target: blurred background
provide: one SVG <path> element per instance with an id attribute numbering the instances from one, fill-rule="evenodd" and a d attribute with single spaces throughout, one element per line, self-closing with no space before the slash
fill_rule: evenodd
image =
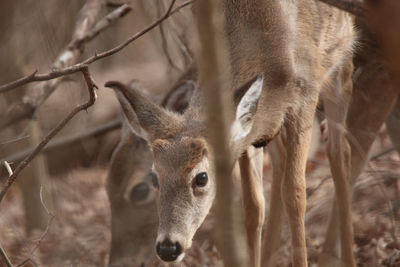
<path id="1" fill-rule="evenodd" d="M 91 75 L 99 87 L 97 102 L 88 111 L 79 113 L 51 142 L 48 150 L 37 157 L 25 168 L 0 205 L 0 243 L 14 265 L 29 266 L 150 266 L 165 266 L 154 256 L 154 245 L 157 217 L 151 170 L 151 154 L 143 140 L 132 135 L 122 121 L 118 102 L 113 92 L 103 86 L 106 81 L 115 80 L 127 83 L 134 79 L 138 80 L 146 93 L 155 101 L 178 111 L 175 97 L 185 96 L 197 77 L 191 69 L 195 45 L 190 5 L 118 53 L 90 65 Z M 96 22 L 117 8 L 120 3 L 108 1 L 22 0 L 18 1 L 4 0 L 0 2 L 0 85 L 32 73 L 36 69 L 41 73 L 48 71 L 71 40 L 85 3 L 99 3 L 101 7 L 96 14 Z M 383 126 L 371 152 L 372 159 L 357 182 L 353 206 L 357 262 L 362 266 L 395 266 L 400 263 L 399 243 L 400 219 L 400 158 Z M 8 161 L 13 169 L 37 143 L 74 108 L 87 100 L 88 94 L 81 73 L 65 76 L 52 94 L 27 118 L 0 128 L 0 182 L 4 183 L 8 174 L 3 162 Z M 323 139 L 320 135 L 319 122 L 316 120 L 312 147 L 307 168 L 307 192 L 308 198 L 306 224 L 310 265 L 315 265 L 324 240 L 331 200 L 334 191 Z M 129 2 L 133 9 L 81 48 L 78 63 L 98 52 L 113 48 L 160 17 L 168 8 L 169 2 L 161 0 L 138 0 Z M 212 212 L 195 238 L 195 242 L 181 266 L 222 266 L 211 232 L 213 217 Z M 28 92 L 36 89 L 41 83 L 31 83 L 0 95 L 0 122 L 12 104 L 25 99 Z M 289 243 L 285 241 L 276 257 L 276 266 L 288 266 L 290 261 Z M 266 198 L 268 202 L 271 179 L 270 161 L 266 153 L 264 168 L 264 182 Z M 288 240 L 289 232 L 285 227 L 283 240 Z M 0 259 L 0 266 L 6 266 L 4 259 Z M 177 1 L 176 7 L 185 1 Z M 238 188 L 241 182 L 236 178 Z"/>

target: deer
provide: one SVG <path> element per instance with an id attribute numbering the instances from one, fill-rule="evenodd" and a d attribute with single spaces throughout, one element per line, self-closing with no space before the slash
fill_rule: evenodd
<path id="1" fill-rule="evenodd" d="M 156 197 L 154 189 L 158 187 L 158 180 L 156 175 L 152 170 L 153 161 L 150 149 L 146 140 L 135 134 L 131 129 L 127 118 L 131 115 L 130 108 L 125 102 L 121 102 L 122 126 L 120 140 L 113 153 L 107 178 L 107 191 L 110 202 L 111 212 L 111 235 L 112 239 L 110 251 L 109 266 L 115 267 L 122 266 L 139 266 L 146 265 L 154 252 L 153 243 L 156 237 L 156 232 L 158 224 Z M 160 105 L 167 109 L 182 113 L 186 108 L 194 88 L 195 70 L 191 66 L 167 92 Z M 128 86 L 140 87 L 142 92 L 151 95 L 146 89 L 141 87 L 138 81 L 131 81 Z"/>
<path id="2" fill-rule="evenodd" d="M 345 171 L 347 175 L 350 186 L 350 196 L 352 195 L 354 186 L 368 159 L 369 152 L 374 141 L 383 124 L 385 124 L 388 134 L 395 149 L 400 153 L 400 100 L 399 102 L 400 90 L 396 85 L 393 76 L 387 69 L 387 63 L 382 54 L 379 43 L 369 25 L 362 19 L 356 19 L 355 23 L 359 32 L 358 43 L 360 43 L 359 48 L 355 50 L 354 60 L 353 89 L 351 98 L 347 104 L 347 110 L 345 115 L 340 123 L 328 125 L 328 127 L 342 128 L 341 134 L 348 146 L 348 151 L 347 165 Z M 325 242 L 319 260 L 319 266 L 337 266 L 343 256 L 341 249 L 341 244 L 354 237 L 339 235 L 340 230 L 344 227 L 338 219 L 342 211 L 338 201 L 334 199 L 333 203 Z M 336 199 L 341 197 L 341 191 L 336 192 Z M 338 161 L 335 167 L 342 167 Z M 333 136 L 328 136 L 328 141 Z M 341 189 L 335 186 L 337 191 Z M 334 160 L 332 158 L 331 165 Z"/>
<path id="3" fill-rule="evenodd" d="M 269 244 L 261 254 L 261 230 L 265 219 L 263 188 L 257 171 L 260 167 L 258 163 L 249 164 L 251 147 L 261 148 L 270 142 L 277 148 L 275 161 L 278 168 L 274 168 L 273 187 L 264 241 L 270 236 L 276 238 L 274 231 L 277 223 L 273 216 L 283 207 L 287 215 L 291 234 L 292 260 L 294 266 L 307 266 L 304 218 L 306 205 L 305 186 L 305 167 L 314 113 L 320 97 L 323 101 L 328 120 L 329 141 L 327 148 L 335 184 L 339 213 L 342 260 L 346 265 L 355 266 L 352 250 L 352 240 L 344 237 L 352 236 L 349 187 L 347 169 L 348 147 L 340 129 L 329 126 L 343 121 L 349 96 L 352 88 L 351 76 L 353 69 L 352 58 L 355 36 L 352 17 L 346 13 L 319 2 L 309 0 L 291 1 L 268 1 L 264 0 L 244 1 L 222 0 L 221 5 L 225 24 L 223 30 L 227 43 L 232 81 L 234 116 L 229 137 L 233 161 L 238 161 L 241 169 L 245 224 L 253 266 L 260 266 L 261 255 L 268 261 L 275 249 Z M 168 262 L 181 261 L 191 244 L 194 235 L 212 206 L 216 190 L 215 179 L 211 163 L 214 156 L 209 144 L 204 113 L 204 98 L 200 80 L 195 89 L 187 110 L 181 115 L 161 108 L 149 99 L 137 88 L 129 88 L 118 81 L 108 81 L 105 86 L 114 89 L 120 102 L 128 103 L 132 116 L 129 120 L 132 130 L 140 132 L 150 145 L 152 151 L 154 168 L 159 180 L 159 224 L 156 242 L 156 251 L 161 260 Z"/>

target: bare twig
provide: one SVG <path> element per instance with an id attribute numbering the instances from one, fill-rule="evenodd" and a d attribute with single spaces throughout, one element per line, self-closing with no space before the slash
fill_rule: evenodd
<path id="1" fill-rule="evenodd" d="M 116 8 L 126 4 L 130 3 L 130 1 L 117 1 L 107 0 L 106 3 L 107 6 L 110 7 Z"/>
<path id="2" fill-rule="evenodd" d="M 313 188 L 310 188 L 307 193 L 307 198 L 311 197 L 323 184 L 331 178 L 333 177 L 330 175 L 329 175 L 327 176 L 322 179 L 321 180 L 318 185 Z"/>
<path id="3" fill-rule="evenodd" d="M 9 175 L 10 177 L 13 173 L 12 169 L 9 163 L 5 160 L 4 163 L 5 168 L 6 168 Z"/>
<path id="4" fill-rule="evenodd" d="M 7 265 L 7 267 L 13 267 L 13 266 L 5 251 L 1 245 L 0 246 L 0 253 L 5 261 Z"/>
<path id="5" fill-rule="evenodd" d="M 121 127 L 122 123 L 121 119 L 116 119 L 111 121 L 89 130 L 78 134 L 62 138 L 49 142 L 50 143 L 39 152 L 44 153 L 56 150 L 62 147 L 73 144 L 79 141 L 83 141 L 89 138 L 99 136 L 113 130 L 117 129 Z M 31 148 L 15 154 L 8 156 L 0 161 L 1 162 L 10 162 L 15 163 L 20 161 L 33 152 L 34 148 Z"/>
<path id="6" fill-rule="evenodd" d="M 107 28 L 114 22 L 120 18 L 121 18 L 133 9 L 128 4 L 124 4 L 107 15 L 99 21 L 97 22 L 95 26 L 84 35 L 82 37 L 74 39 L 69 45 L 69 46 L 76 47 L 81 47 L 83 44 L 88 42 L 92 40 L 101 32 Z"/>
<path id="7" fill-rule="evenodd" d="M 81 71 L 90 64 L 98 60 L 112 55 L 120 51 L 128 45 L 154 28 L 171 16 L 176 13 L 183 8 L 193 3 L 189 1 L 183 3 L 174 9 L 172 10 L 174 4 L 176 0 L 173 0 L 171 4 L 165 14 L 142 30 L 129 38 L 125 41 L 119 45 L 111 49 L 95 55 L 77 64 L 67 67 L 61 69 L 57 69 L 41 74 L 37 74 L 37 72 L 32 73 L 32 74 L 15 81 L 2 86 L 0 86 L 0 92 L 6 91 L 20 86 L 31 82 L 40 81 L 44 81 L 54 79 L 63 76 L 75 73 Z"/>
<path id="8" fill-rule="evenodd" d="M 169 51 L 168 44 L 168 40 L 167 40 L 164 28 L 162 24 L 160 24 L 159 28 L 161 37 L 162 47 L 164 53 L 167 59 L 168 63 L 173 69 L 180 70 L 173 61 Z M 162 0 L 158 3 L 157 7 L 157 11 L 158 15 L 162 14 L 162 10 L 164 9 L 164 1 Z"/>
<path id="9" fill-rule="evenodd" d="M 59 72 L 62 68 L 76 63 L 82 54 L 84 45 L 95 37 L 115 21 L 131 10 L 131 7 L 124 5 L 109 14 L 97 23 L 95 21 L 101 9 L 101 1 L 95 0 L 89 0 L 82 9 L 77 23 L 76 24 L 72 40 L 60 54 L 53 64 L 52 72 L 58 74 L 55 78 L 71 73 L 63 74 Z M 38 107 L 46 100 L 62 81 L 62 78 L 56 79 L 50 78 L 51 76 L 45 74 L 42 78 L 49 76 L 46 82 L 31 88 L 21 100 L 11 105 L 0 117 L 0 129 L 24 119 L 30 118 Z M 32 81 L 36 81 L 37 70 L 34 73 L 12 83 L 11 82 L 9 87 L 5 86 L 0 86 L 0 92 L 7 91 Z M 80 71 L 84 69 L 86 65 L 81 65 L 76 71 Z"/>
<path id="10" fill-rule="evenodd" d="M 393 148 L 390 148 L 375 155 L 370 158 L 371 162 L 372 161 L 376 160 L 383 156 L 392 152 L 393 151 L 395 151 L 395 148 L 391 147 Z"/>
<path id="11" fill-rule="evenodd" d="M 66 118 L 62 121 L 46 136 L 42 142 L 38 144 L 34 151 L 21 162 L 14 171 L 12 175 L 7 179 L 6 183 L 0 192 L 0 202 L 1 202 L 9 188 L 13 184 L 17 178 L 19 173 L 25 168 L 34 157 L 40 153 L 40 152 L 47 144 L 67 123 L 78 113 L 83 110 L 87 110 L 91 106 L 93 105 L 96 99 L 96 94 L 94 89 L 98 87 L 94 84 L 87 67 L 81 71 L 85 79 L 88 88 L 89 94 L 89 100 L 85 103 L 79 106 L 72 110 Z"/>
<path id="12" fill-rule="evenodd" d="M 174 31 L 172 31 L 171 35 L 175 42 L 176 42 L 178 47 L 183 55 L 185 60 L 185 69 L 193 63 L 193 54 L 188 45 L 187 41 L 184 37 L 186 36 L 182 35 L 184 34 L 180 35 Z"/>
<path id="13" fill-rule="evenodd" d="M 37 74 L 36 72 L 29 76 L 8 84 L 0 86 L 0 92 L 3 90 L 9 90 L 30 82 L 50 80 L 63 76 L 75 73 L 83 70 L 90 64 L 98 60 L 112 55 L 120 51 L 132 42 L 136 40 L 157 26 L 169 17 L 193 2 L 191 1 L 186 2 L 171 10 L 176 0 L 173 0 L 169 8 L 164 15 L 141 31 L 137 33 L 119 45 L 114 48 L 93 56 L 80 63 L 64 68 L 56 69 L 44 74 Z M 29 118 L 37 107 L 43 100 L 38 103 L 33 105 L 28 105 L 22 101 L 11 107 L 0 117 L 0 129 L 17 122 L 25 118 Z"/>
<path id="14" fill-rule="evenodd" d="M 318 0 L 320 1 L 352 14 L 363 18 L 364 17 L 366 16 L 366 8 L 364 4 L 360 1 L 352 0 Z"/>
<path id="15" fill-rule="evenodd" d="M 43 197 L 42 191 L 43 191 L 42 187 L 40 187 L 40 191 L 39 194 L 41 203 L 47 214 L 48 218 L 47 224 L 45 229 L 41 235 L 36 242 L 35 246 L 32 248 L 27 259 L 24 260 L 24 261 L 17 265 L 17 267 L 23 266 L 24 264 L 28 262 L 32 262 L 35 264 L 36 264 L 32 258 L 33 253 L 39 248 L 40 244 L 44 238 L 47 234 L 50 228 L 50 226 L 55 216 L 55 215 L 51 213 L 45 204 Z"/>
<path id="16" fill-rule="evenodd" d="M 74 64 L 78 60 L 77 56 L 83 51 L 83 42 L 78 40 L 86 40 L 85 37 L 86 35 L 96 23 L 97 18 L 100 14 L 103 3 L 103 1 L 99 0 L 88 0 L 81 10 L 80 10 L 73 34 L 72 39 L 66 47 L 59 55 L 55 61 L 52 66 L 52 71 L 56 72 L 57 70 L 69 65 Z M 37 78 L 37 69 L 32 74 L 0 87 L 0 92 L 5 92 L 14 88 L 18 87 L 31 81 L 40 81 Z M 47 78 L 42 80 L 48 80 Z M 38 94 L 41 95 L 40 91 Z"/>

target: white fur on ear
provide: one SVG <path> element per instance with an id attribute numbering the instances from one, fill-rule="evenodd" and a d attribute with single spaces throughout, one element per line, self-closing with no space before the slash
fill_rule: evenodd
<path id="1" fill-rule="evenodd" d="M 256 111 L 258 102 L 261 95 L 262 90 L 263 86 L 263 79 L 264 79 L 261 73 L 257 78 L 251 85 L 247 91 L 243 96 L 240 101 L 237 107 L 234 121 L 231 127 L 231 140 L 234 142 L 239 140 L 245 137 L 250 133 L 253 123 L 253 117 Z"/>

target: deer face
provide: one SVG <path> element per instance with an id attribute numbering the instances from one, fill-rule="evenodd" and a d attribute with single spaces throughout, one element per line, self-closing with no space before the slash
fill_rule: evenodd
<path id="1" fill-rule="evenodd" d="M 157 210 L 155 198 L 156 196 L 152 185 L 153 181 L 157 179 L 155 175 L 152 171 L 152 157 L 150 149 L 146 141 L 131 133 L 124 121 L 123 134 L 119 144 L 113 154 L 113 158 L 107 182 L 107 190 L 110 201 L 112 214 L 111 223 L 112 240 L 111 245 L 109 262 L 109 266 L 142 266 L 154 252 L 153 246 L 156 235 L 156 231 L 158 223 Z"/>
<path id="2" fill-rule="evenodd" d="M 174 261 L 182 259 L 184 255 L 184 251 L 191 246 L 192 239 L 196 231 L 204 220 L 212 205 L 215 194 L 215 186 L 214 173 L 211 167 L 210 154 L 204 139 L 184 137 L 179 140 L 156 140 L 152 143 L 152 147 L 154 158 L 154 172 L 156 172 L 159 178 L 159 226 L 156 244 L 156 250 L 159 257 L 165 261 Z"/>
<path id="3" fill-rule="evenodd" d="M 159 257 L 165 261 L 178 261 L 183 259 L 185 250 L 191 246 L 193 236 L 204 220 L 210 209 L 215 198 L 216 186 L 212 161 L 214 157 L 207 141 L 207 132 L 200 113 L 189 109 L 191 116 L 180 115 L 163 109 L 149 100 L 135 89 L 127 87 L 117 82 L 108 82 L 106 86 L 115 88 L 117 96 L 131 124 L 133 130 L 137 132 L 143 131 L 152 149 L 154 166 L 154 171 L 159 178 L 159 226 L 156 244 L 156 250 Z M 251 131 L 263 83 L 262 75 L 237 90 L 234 101 L 236 105 L 236 116 L 231 128 L 231 134 L 230 139 L 233 150 L 240 151 L 234 147 L 243 146 L 243 142 Z M 194 103 L 199 100 L 194 98 Z"/>

